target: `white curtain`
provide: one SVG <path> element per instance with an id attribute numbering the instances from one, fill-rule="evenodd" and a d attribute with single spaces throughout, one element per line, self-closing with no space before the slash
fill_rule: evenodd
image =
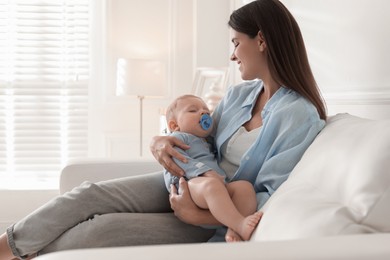
<path id="1" fill-rule="evenodd" d="M 58 176 L 59 172 L 69 159 L 87 156 L 87 120 L 90 49 L 89 39 L 90 23 L 90 0 L 0 0 L 0 176 L 1 180 L 10 179 L 21 181 L 43 179 Z"/>

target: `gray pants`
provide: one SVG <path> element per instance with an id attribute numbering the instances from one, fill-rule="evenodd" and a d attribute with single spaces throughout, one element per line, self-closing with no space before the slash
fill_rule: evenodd
<path id="1" fill-rule="evenodd" d="M 14 255 L 18 257 L 38 252 L 40 254 L 69 249 L 120 246 L 183 243 L 205 242 L 214 234 L 214 230 L 206 229 L 186 224 L 175 217 L 171 210 L 169 202 L 169 195 L 166 189 L 162 172 L 100 182 L 96 184 L 86 182 L 71 191 L 53 199 L 11 227 L 7 231 L 9 243 Z"/>

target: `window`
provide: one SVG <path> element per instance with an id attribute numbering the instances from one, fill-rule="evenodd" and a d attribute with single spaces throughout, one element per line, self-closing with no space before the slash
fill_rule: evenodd
<path id="1" fill-rule="evenodd" d="M 87 129 L 89 66 L 89 35 L 90 21 L 89 0 L 0 0 L 0 180 L 0 188 L 12 188 L 15 184 L 20 188 L 33 188 L 38 182 L 40 186 L 58 187 L 58 174 L 67 161 L 76 158 L 87 156 Z"/>

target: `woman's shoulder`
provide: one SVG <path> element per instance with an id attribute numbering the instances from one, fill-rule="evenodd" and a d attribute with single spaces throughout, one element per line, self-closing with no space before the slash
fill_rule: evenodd
<path id="1" fill-rule="evenodd" d="M 298 121 L 315 121 L 321 121 L 317 110 L 315 106 L 309 101 L 294 90 L 282 87 L 274 95 L 268 103 L 265 109 L 265 113 L 271 113 L 275 115 L 284 115 L 280 118 L 292 118 Z"/>

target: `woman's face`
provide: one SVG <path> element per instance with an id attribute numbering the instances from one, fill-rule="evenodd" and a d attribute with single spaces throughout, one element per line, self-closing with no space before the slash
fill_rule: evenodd
<path id="1" fill-rule="evenodd" d="M 265 51 L 260 51 L 260 46 L 261 42 L 260 40 L 260 36 L 256 36 L 256 37 L 252 39 L 246 34 L 238 32 L 232 29 L 232 42 L 234 46 L 234 50 L 231 57 L 231 61 L 236 61 L 239 66 L 239 69 L 241 73 L 241 78 L 244 80 L 251 80 L 261 78 L 264 66 L 265 59 L 264 56 Z"/>

